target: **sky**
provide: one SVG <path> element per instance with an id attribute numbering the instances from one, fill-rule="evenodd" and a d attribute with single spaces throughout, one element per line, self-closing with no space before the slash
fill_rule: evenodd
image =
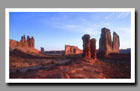
<path id="1" fill-rule="evenodd" d="M 113 32 L 115 32 L 119 35 L 120 39 L 120 49 L 132 48 L 131 47 L 131 13 L 129 12 L 10 12 L 9 21 L 9 26 L 10 30 L 9 31 L 10 35 L 10 39 L 16 40 L 19 41 L 23 35 L 28 36 L 26 35 L 33 36 L 35 39 L 35 48 L 39 49 L 40 51 L 40 47 L 44 47 L 45 51 L 52 50 L 64 50 L 66 44 L 67 45 L 72 45 L 77 46 L 81 49 L 83 49 L 82 45 L 83 45 L 82 39 L 81 39 L 84 34 L 90 34 L 91 39 L 92 38 L 96 38 L 97 42 L 96 43 L 96 47 L 98 50 L 99 46 L 99 40 L 101 32 L 101 28 L 105 27 L 109 29 L 110 29 L 112 37 L 113 37 Z"/>

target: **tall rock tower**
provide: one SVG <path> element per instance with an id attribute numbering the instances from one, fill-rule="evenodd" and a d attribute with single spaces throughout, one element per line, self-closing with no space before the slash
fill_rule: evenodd
<path id="1" fill-rule="evenodd" d="M 90 48 L 91 46 L 91 57 L 92 59 L 96 59 L 96 39 L 94 38 L 90 40 L 91 44 Z"/>
<path id="2" fill-rule="evenodd" d="M 17 43 L 17 46 L 27 48 L 31 47 L 29 48 L 35 48 L 35 42 L 34 37 L 30 38 L 31 37 L 27 36 L 27 41 L 25 36 L 24 34 L 21 38 L 20 42 Z"/>
<path id="3" fill-rule="evenodd" d="M 82 37 L 83 43 L 83 57 L 86 58 L 91 58 L 91 48 L 90 45 L 91 47 L 90 42 L 90 35 L 86 34 Z"/>
<path id="4" fill-rule="evenodd" d="M 101 36 L 99 42 L 99 50 L 100 54 L 108 54 L 112 52 L 112 42 L 110 30 L 106 28 L 102 28 L 101 31 Z"/>
<path id="5" fill-rule="evenodd" d="M 110 53 L 119 53 L 119 49 L 120 45 L 119 37 L 115 31 L 113 34 L 113 40 L 112 42 L 110 30 L 106 28 L 102 28 L 101 31 L 101 36 L 99 42 L 99 54 L 106 55 L 108 55 Z"/>
<path id="6" fill-rule="evenodd" d="M 113 32 L 113 42 L 112 49 L 113 47 L 113 52 L 118 53 L 119 53 L 120 42 L 119 37 L 116 32 Z"/>

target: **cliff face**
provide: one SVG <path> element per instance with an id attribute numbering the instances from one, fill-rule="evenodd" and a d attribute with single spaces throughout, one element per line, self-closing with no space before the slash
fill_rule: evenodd
<path id="1" fill-rule="evenodd" d="M 82 49 L 81 51 L 77 46 L 65 45 L 65 55 L 74 54 L 78 54 L 82 53 Z"/>
<path id="2" fill-rule="evenodd" d="M 35 48 L 35 41 L 33 37 L 31 39 L 28 35 L 27 37 L 27 41 L 25 37 L 25 36 L 26 35 L 22 36 L 20 41 L 10 40 L 9 43 L 10 41 L 9 45 L 10 43 L 10 47 L 17 47 L 30 48 Z"/>
<path id="3" fill-rule="evenodd" d="M 119 37 L 115 31 L 113 34 L 113 40 L 112 42 L 110 30 L 106 28 L 102 28 L 101 32 L 101 36 L 99 42 L 99 53 L 104 55 L 108 55 L 110 53 L 119 53 L 119 45 L 120 47 Z"/>
<path id="4" fill-rule="evenodd" d="M 35 41 L 33 37 L 29 38 L 31 37 L 27 36 L 27 41 L 25 36 L 26 35 L 22 36 L 20 41 L 12 40 L 10 38 L 9 43 L 10 51 L 14 51 L 15 49 L 18 50 L 22 51 L 23 52 L 30 52 L 36 53 L 40 52 L 36 49 L 35 48 Z"/>

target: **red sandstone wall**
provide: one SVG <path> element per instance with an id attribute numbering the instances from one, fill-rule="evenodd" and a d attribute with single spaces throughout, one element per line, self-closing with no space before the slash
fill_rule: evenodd
<path id="1" fill-rule="evenodd" d="M 35 41 L 33 37 L 31 39 L 28 35 L 27 37 L 27 41 L 25 37 L 25 36 L 26 35 L 22 36 L 20 41 L 10 40 L 9 39 L 9 43 L 10 47 L 18 47 L 31 48 L 35 48 Z"/>
<path id="2" fill-rule="evenodd" d="M 78 54 L 82 53 L 82 50 L 81 50 L 76 46 L 65 45 L 65 55 L 74 54 Z"/>

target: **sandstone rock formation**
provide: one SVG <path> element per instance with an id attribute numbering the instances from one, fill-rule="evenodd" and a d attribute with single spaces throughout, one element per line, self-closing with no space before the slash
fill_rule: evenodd
<path id="1" fill-rule="evenodd" d="M 19 44 L 19 42 L 15 40 L 11 40 L 10 38 L 9 43 L 10 48 L 13 47 L 17 47 Z"/>
<path id="2" fill-rule="evenodd" d="M 20 41 L 10 40 L 9 43 L 10 41 L 9 45 L 10 43 L 10 47 L 17 47 L 30 48 L 35 48 L 35 41 L 33 37 L 31 39 L 28 35 L 27 37 L 27 41 L 25 35 L 22 36 Z"/>
<path id="3" fill-rule="evenodd" d="M 112 46 L 113 50 L 114 53 L 119 53 L 119 49 L 120 45 L 119 37 L 116 32 L 113 32 L 113 48 Z"/>
<path id="4" fill-rule="evenodd" d="M 41 53 L 44 53 L 45 52 L 43 47 L 41 47 Z"/>
<path id="5" fill-rule="evenodd" d="M 91 46 L 91 57 L 92 59 L 96 59 L 96 39 L 94 38 L 90 40 Z"/>
<path id="6" fill-rule="evenodd" d="M 90 40 L 90 35 L 86 34 L 82 37 L 83 43 L 83 57 L 86 58 L 91 58 L 91 53 Z"/>
<path id="7" fill-rule="evenodd" d="M 110 30 L 106 28 L 102 28 L 101 32 L 101 36 L 99 42 L 99 53 L 102 54 L 107 54 L 112 52 L 112 42 L 111 37 Z"/>
<path id="8" fill-rule="evenodd" d="M 74 54 L 78 54 L 82 53 L 82 49 L 81 51 L 77 46 L 65 45 L 65 55 Z"/>
<path id="9" fill-rule="evenodd" d="M 26 39 L 25 35 L 22 36 L 20 41 L 12 40 L 10 38 L 9 42 L 10 52 L 12 52 L 13 54 L 13 51 L 17 51 L 16 50 L 21 51 L 25 53 L 37 53 L 38 55 L 39 51 L 35 48 L 35 41 L 33 37 L 31 39 L 28 35 L 27 40 Z M 16 53 L 17 54 L 19 52 Z M 14 53 L 14 54 L 15 54 L 15 53 Z"/>
<path id="10" fill-rule="evenodd" d="M 28 41 L 30 40 L 26 40 L 25 36 L 24 34 L 21 38 L 20 42 L 18 44 L 20 45 L 17 45 L 23 47 L 27 48 L 29 46 Z"/>
<path id="11" fill-rule="evenodd" d="M 110 30 L 106 28 L 102 28 L 101 31 L 101 36 L 99 42 L 99 54 L 108 55 L 110 53 L 119 53 L 119 44 L 120 46 L 119 39 L 119 35 L 118 37 L 117 33 L 114 32 L 113 35 L 113 42 L 112 42 Z"/>

